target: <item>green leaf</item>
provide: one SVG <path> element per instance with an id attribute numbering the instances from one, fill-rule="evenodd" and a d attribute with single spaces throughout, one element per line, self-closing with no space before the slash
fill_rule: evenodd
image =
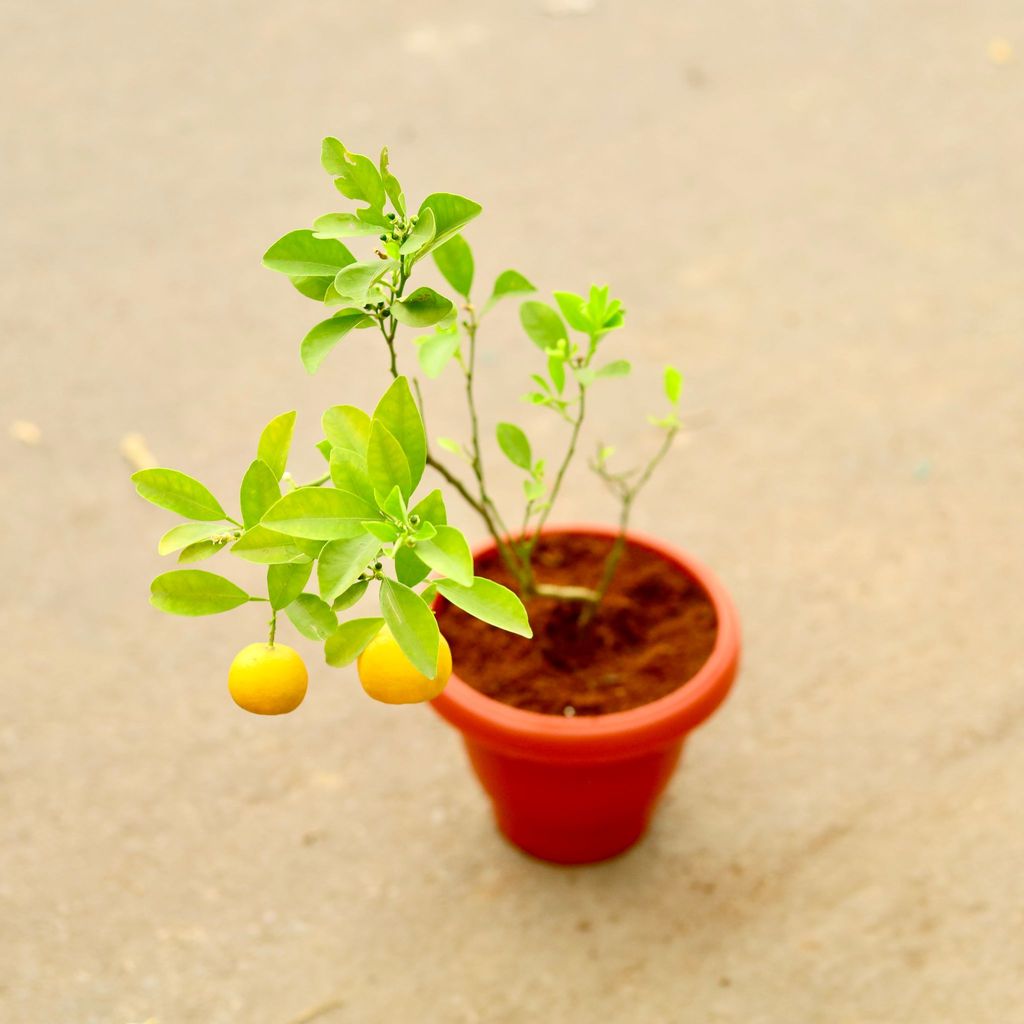
<path id="1" fill-rule="evenodd" d="M 594 327 L 584 311 L 584 297 L 571 292 L 560 291 L 553 294 L 563 315 L 571 327 L 582 332 L 590 333 Z"/>
<path id="2" fill-rule="evenodd" d="M 516 425 L 509 423 L 499 423 L 496 430 L 498 444 L 502 451 L 513 464 L 525 470 L 530 471 L 532 466 L 532 455 L 530 443 L 524 432 Z"/>
<path id="3" fill-rule="evenodd" d="M 178 564 L 188 564 L 205 560 L 215 555 L 224 548 L 225 544 L 215 542 L 211 540 L 192 543 L 180 551 L 178 558 Z"/>
<path id="4" fill-rule="evenodd" d="M 356 262 L 355 257 L 343 244 L 333 239 L 318 239 L 311 230 L 303 229 L 290 232 L 273 244 L 264 254 L 262 262 L 268 268 L 288 275 L 293 278 L 311 277 L 316 278 L 335 277 L 342 268 Z"/>
<path id="5" fill-rule="evenodd" d="M 162 468 L 138 470 L 131 478 L 139 495 L 151 503 L 194 520 L 205 521 L 217 521 L 227 519 L 226 514 L 220 504 L 208 489 L 194 478 L 175 470 Z"/>
<path id="6" fill-rule="evenodd" d="M 436 229 L 436 225 L 433 213 L 428 209 L 419 215 L 416 223 L 405 240 L 400 246 L 400 255 L 411 255 L 415 258 L 419 251 L 433 241 Z"/>
<path id="7" fill-rule="evenodd" d="M 381 234 L 378 226 L 367 222 L 361 219 L 353 213 L 330 213 L 319 217 L 314 221 L 313 230 L 316 238 L 332 238 L 337 239 Z"/>
<path id="8" fill-rule="evenodd" d="M 325 301 L 327 295 L 333 284 L 333 277 L 290 277 L 290 282 L 295 289 L 305 296 L 319 302 Z"/>
<path id="9" fill-rule="evenodd" d="M 365 532 L 375 537 L 383 544 L 390 544 L 395 542 L 398 538 L 400 534 L 400 529 L 389 522 L 381 521 L 368 521 L 363 523 L 363 527 Z"/>
<path id="10" fill-rule="evenodd" d="M 373 414 L 373 420 L 381 423 L 398 443 L 407 460 L 410 477 L 410 491 L 402 490 L 406 497 L 410 496 L 422 477 L 426 458 L 426 437 L 418 406 L 412 394 L 406 377 L 398 376 L 378 402 Z M 402 482 L 396 479 L 394 483 Z"/>
<path id="11" fill-rule="evenodd" d="M 367 202 L 371 208 L 382 209 L 386 195 L 380 172 L 375 164 L 366 156 L 349 152 L 340 141 L 331 136 L 322 141 L 321 163 L 328 173 L 335 176 L 335 185 L 342 194 L 350 199 Z"/>
<path id="12" fill-rule="evenodd" d="M 454 325 L 444 328 L 438 327 L 433 334 L 416 339 L 418 361 L 426 376 L 431 379 L 438 378 L 448 363 L 459 350 L 460 344 L 458 328 Z"/>
<path id="13" fill-rule="evenodd" d="M 333 667 L 341 667 L 350 663 L 356 659 L 385 624 L 383 618 L 376 617 L 353 619 L 340 624 L 332 635 L 328 637 L 325 643 L 325 661 Z"/>
<path id="14" fill-rule="evenodd" d="M 228 534 L 228 528 L 221 522 L 192 522 L 178 525 L 172 528 L 163 535 L 158 544 L 158 554 L 166 555 L 213 537 Z"/>
<path id="15" fill-rule="evenodd" d="M 380 155 L 379 168 L 383 185 L 387 195 L 396 211 L 401 216 L 405 216 L 405 197 L 397 178 L 389 171 L 389 153 L 387 147 L 384 147 Z"/>
<path id="16" fill-rule="evenodd" d="M 495 281 L 490 298 L 485 306 L 485 310 L 490 308 L 501 299 L 507 295 L 531 293 L 536 291 L 535 287 L 525 276 L 514 270 L 509 269 L 501 273 Z"/>
<path id="17" fill-rule="evenodd" d="M 294 410 L 275 417 L 263 430 L 257 446 L 257 457 L 269 466 L 276 478 L 280 480 L 285 471 L 292 440 L 296 415 Z"/>
<path id="18" fill-rule="evenodd" d="M 473 586 L 473 560 L 468 543 L 459 530 L 449 526 L 439 526 L 434 538 L 419 542 L 415 549 L 417 556 L 432 569 L 466 587 Z"/>
<path id="19" fill-rule="evenodd" d="M 348 405 L 338 405 L 325 410 L 322 419 L 322 426 L 327 439 L 332 447 L 353 451 L 365 458 L 371 429 L 371 421 L 369 416 L 359 408 Z"/>
<path id="20" fill-rule="evenodd" d="M 250 528 L 258 524 L 264 514 L 281 496 L 280 486 L 276 475 L 267 463 L 258 458 L 251 463 L 242 480 L 240 491 L 240 500 L 243 522 L 246 528 Z"/>
<path id="21" fill-rule="evenodd" d="M 549 375 L 557 393 L 560 395 L 564 392 L 565 378 L 565 360 L 563 354 L 557 353 L 549 353 L 547 362 Z"/>
<path id="22" fill-rule="evenodd" d="M 304 539 L 285 535 L 258 524 L 245 532 L 231 548 L 232 553 L 248 561 L 263 564 L 305 563 L 316 557 L 322 544 Z"/>
<path id="23" fill-rule="evenodd" d="M 391 520 L 402 524 L 406 524 L 408 514 L 405 502 L 402 497 L 399 487 L 396 484 L 386 496 L 378 495 L 376 502 L 381 511 Z"/>
<path id="24" fill-rule="evenodd" d="M 441 491 L 435 488 L 410 510 L 410 516 L 419 516 L 422 521 L 430 523 L 436 527 L 447 524 L 446 509 Z"/>
<path id="25" fill-rule="evenodd" d="M 530 300 L 520 305 L 520 319 L 523 327 L 530 339 L 539 347 L 546 352 L 548 348 L 557 345 L 560 340 L 567 340 L 568 336 L 564 322 L 551 307 L 540 301 Z"/>
<path id="26" fill-rule="evenodd" d="M 300 596 L 311 574 L 313 562 L 308 561 L 304 563 L 288 564 L 271 564 L 268 568 L 267 576 L 268 594 L 272 608 L 277 611 L 285 608 Z"/>
<path id="27" fill-rule="evenodd" d="M 470 247 L 461 235 L 453 235 L 447 242 L 433 250 L 433 258 L 438 268 L 448 283 L 460 294 L 468 299 L 474 275 L 474 261 Z"/>
<path id="28" fill-rule="evenodd" d="M 392 314 L 399 323 L 414 327 L 424 327 L 433 325 L 444 319 L 454 308 L 452 302 L 429 287 L 422 286 L 406 297 L 395 302 L 391 308 Z"/>
<path id="29" fill-rule="evenodd" d="M 403 546 L 396 552 L 394 560 L 396 576 L 400 582 L 409 587 L 413 587 L 426 578 L 430 571 L 430 567 L 419 558 L 415 551 L 407 546 Z"/>
<path id="30" fill-rule="evenodd" d="M 354 263 L 339 270 L 334 279 L 334 289 L 341 299 L 355 306 L 364 306 L 368 300 L 368 294 L 372 286 L 394 267 L 394 261 L 377 259 L 371 262 Z"/>
<path id="31" fill-rule="evenodd" d="M 316 324 L 304 337 L 300 345 L 300 355 L 306 371 L 311 374 L 315 373 L 324 359 L 338 342 L 353 329 L 365 323 L 373 323 L 372 318 L 367 316 L 363 310 L 342 309 L 329 318 Z"/>
<path id="32" fill-rule="evenodd" d="M 369 581 L 364 580 L 354 584 L 337 597 L 332 604 L 332 610 L 339 612 L 348 609 L 358 602 L 364 595 L 369 585 Z"/>
<path id="33" fill-rule="evenodd" d="M 596 371 L 596 377 L 601 378 L 621 377 L 628 375 L 631 371 L 631 364 L 625 360 L 616 360 L 607 364 Z"/>
<path id="34" fill-rule="evenodd" d="M 360 575 L 377 556 L 380 549 L 380 541 L 375 537 L 364 533 L 360 537 L 329 542 L 322 550 L 319 557 L 317 569 L 320 594 L 324 601 L 330 603 L 356 583 Z"/>
<path id="35" fill-rule="evenodd" d="M 370 504 L 376 503 L 372 485 L 370 483 L 365 458 L 350 450 L 336 448 L 331 450 L 330 463 L 331 481 L 338 490 L 355 494 Z"/>
<path id="36" fill-rule="evenodd" d="M 440 634 L 434 615 L 419 595 L 400 582 L 385 577 L 381 584 L 380 595 L 380 607 L 385 621 L 402 651 L 417 670 L 429 678 L 433 678 L 437 671 L 440 638 Z"/>
<path id="37" fill-rule="evenodd" d="M 666 366 L 664 373 L 664 388 L 665 394 L 671 404 L 676 404 L 680 401 L 683 380 L 682 375 L 679 370 L 672 366 Z"/>
<path id="38" fill-rule="evenodd" d="M 475 577 L 471 587 L 465 587 L 452 580 L 436 580 L 437 591 L 454 605 L 480 620 L 507 631 L 529 638 L 533 635 L 526 611 L 518 597 L 510 590 L 484 577 Z"/>
<path id="39" fill-rule="evenodd" d="M 430 210 L 434 217 L 436 229 L 432 247 L 439 246 L 481 212 L 482 207 L 473 201 L 458 195 L 446 193 L 435 193 L 428 196 L 421 204 L 418 214 L 422 217 L 425 210 Z"/>
<path id="40" fill-rule="evenodd" d="M 321 540 L 343 539 L 359 536 L 363 533 L 362 524 L 363 520 L 379 518 L 378 511 L 357 495 L 330 488 L 302 487 L 285 495 L 267 511 L 262 520 L 264 526 L 293 537 Z"/>
<path id="41" fill-rule="evenodd" d="M 315 595 L 302 593 L 285 608 L 286 614 L 298 631 L 308 639 L 324 641 L 338 629 L 337 616 L 327 604 Z"/>
<path id="42" fill-rule="evenodd" d="M 370 438 L 367 453 L 367 465 L 370 482 L 374 489 L 382 494 L 387 494 L 396 484 L 407 500 L 413 491 L 410 465 L 403 448 L 381 420 L 376 418 L 372 422 Z"/>
<path id="43" fill-rule="evenodd" d="M 151 583 L 151 603 L 160 610 L 179 615 L 197 616 L 219 613 L 233 609 L 249 601 L 249 595 L 236 585 L 222 576 L 201 570 L 175 570 L 158 576 Z"/>

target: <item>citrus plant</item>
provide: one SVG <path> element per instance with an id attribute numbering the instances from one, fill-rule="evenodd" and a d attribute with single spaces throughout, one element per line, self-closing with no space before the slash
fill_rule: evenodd
<path id="1" fill-rule="evenodd" d="M 537 290 L 523 274 L 509 269 L 499 275 L 482 305 L 473 300 L 474 258 L 462 229 L 482 211 L 479 203 L 452 193 L 431 193 L 413 210 L 390 167 L 386 148 L 376 162 L 330 138 L 323 140 L 321 161 L 337 189 L 355 208 L 318 217 L 311 228 L 291 231 L 267 249 L 263 265 L 286 276 L 297 291 L 331 311 L 303 337 L 299 352 L 307 372 L 316 373 L 332 350 L 352 331 L 373 331 L 381 340 L 392 382 L 371 413 L 347 404 L 331 407 L 322 415 L 324 474 L 300 485 L 287 470 L 296 414 L 287 412 L 267 423 L 240 483 L 238 511 L 232 516 L 202 483 L 174 469 L 144 469 L 132 476 L 140 496 L 187 519 L 163 535 L 157 550 L 190 565 L 227 550 L 241 559 L 267 566 L 265 593 L 251 594 L 221 575 L 192 567 L 160 574 L 151 585 L 151 603 L 164 611 L 184 615 L 218 614 L 256 601 L 270 606 L 269 640 L 241 651 L 230 672 L 230 691 L 240 705 L 265 714 L 291 710 L 305 694 L 305 669 L 297 653 L 275 642 L 278 613 L 284 612 L 301 634 L 323 644 L 326 663 L 338 667 L 359 659 L 359 675 L 368 694 L 392 704 L 429 699 L 442 689 L 451 671 L 451 656 L 430 606 L 436 594 L 491 625 L 528 637 L 532 632 L 522 600 L 539 595 L 581 604 L 580 625 L 585 628 L 609 588 L 624 549 L 630 509 L 679 431 L 680 374 L 669 366 L 663 386 L 671 409 L 652 421 L 666 436 L 652 461 L 631 471 L 610 470 L 611 449 L 603 445 L 591 466 L 621 500 L 620 535 L 610 551 L 598 587 L 556 586 L 537 581 L 533 563 L 536 545 L 577 451 L 590 389 L 631 372 L 627 360 L 602 361 L 604 338 L 622 326 L 626 312 L 606 287 L 592 286 L 586 295 L 555 291 L 555 306 L 527 297 Z M 504 300 L 518 296 L 521 327 L 540 353 L 526 401 L 551 412 L 567 424 L 566 448 L 554 462 L 538 457 L 521 426 L 505 422 L 496 424 L 496 443 L 523 478 L 524 506 L 513 532 L 491 496 L 482 452 L 480 419 L 475 390 L 478 335 L 482 321 Z M 432 380 L 454 365 L 464 378 L 469 437 L 464 443 L 441 438 L 435 446 L 462 459 L 467 467 L 459 474 L 430 447 L 424 428 L 422 388 L 400 371 L 399 327 L 424 332 L 414 338 L 419 371 Z M 450 524 L 442 490 L 419 491 L 429 468 L 480 516 L 516 583 L 518 593 L 477 575 L 464 533 Z M 424 284 L 411 285 L 429 255 L 455 298 Z M 344 243 L 361 239 L 368 245 L 361 260 Z M 365 597 L 376 600 L 371 614 L 354 613 Z"/>

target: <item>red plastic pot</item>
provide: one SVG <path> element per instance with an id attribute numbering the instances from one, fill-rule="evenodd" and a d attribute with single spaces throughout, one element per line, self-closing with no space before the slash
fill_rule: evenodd
<path id="1" fill-rule="evenodd" d="M 628 540 L 655 553 L 699 584 L 715 606 L 718 622 L 717 640 L 709 658 L 695 676 L 665 697 L 631 710 L 590 717 L 565 718 L 522 710 L 486 697 L 453 674 L 442 694 L 432 702 L 436 711 L 462 733 L 472 767 L 492 801 L 498 827 L 512 843 L 538 858 L 568 864 L 600 861 L 625 851 L 644 834 L 659 798 L 678 763 L 687 734 L 706 719 L 724 700 L 736 675 L 740 651 L 740 631 L 736 609 L 722 585 L 710 571 L 688 555 L 659 540 L 630 531 Z M 604 526 L 568 525 L 548 528 L 543 532 L 613 537 L 616 530 Z M 477 558 L 493 553 L 493 542 L 474 551 Z"/>

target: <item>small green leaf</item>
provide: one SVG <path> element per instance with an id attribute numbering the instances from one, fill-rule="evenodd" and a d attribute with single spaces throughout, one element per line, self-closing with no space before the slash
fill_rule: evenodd
<path id="1" fill-rule="evenodd" d="M 409 387 L 407 378 L 399 376 L 393 382 L 377 404 L 373 414 L 373 420 L 382 423 L 398 443 L 407 460 L 410 476 L 410 490 L 402 492 L 408 497 L 418 484 L 424 471 L 426 455 L 426 437 L 419 409 Z"/>
<path id="2" fill-rule="evenodd" d="M 245 532 L 231 548 L 232 553 L 248 561 L 263 564 L 305 563 L 316 557 L 323 544 L 279 533 L 262 525 L 256 525 Z"/>
<path id="3" fill-rule="evenodd" d="M 514 270 L 509 269 L 501 273 L 496 280 L 485 308 L 487 310 L 505 296 L 516 294 L 525 294 L 535 292 L 536 288 L 525 276 Z"/>
<path id="4" fill-rule="evenodd" d="M 319 302 L 324 302 L 330 289 L 333 285 L 333 277 L 290 277 L 290 282 L 295 289 L 305 296 Z"/>
<path id="5" fill-rule="evenodd" d="M 410 516 L 417 515 L 423 522 L 429 522 L 436 527 L 447 524 L 446 510 L 441 490 L 435 489 L 428 494 L 410 510 Z"/>
<path id="6" fill-rule="evenodd" d="M 385 621 L 402 651 L 417 670 L 429 678 L 433 678 L 437 671 L 439 653 L 440 633 L 433 613 L 419 595 L 403 584 L 386 577 L 381 583 L 380 602 L 381 611 Z"/>
<path id="7" fill-rule="evenodd" d="M 381 175 L 376 165 L 368 157 L 347 151 L 343 144 L 335 138 L 329 137 L 322 141 L 321 162 L 325 170 L 335 177 L 335 185 L 343 195 L 356 201 L 365 201 L 374 209 L 381 209 L 385 203 L 386 195 Z"/>
<path id="8" fill-rule="evenodd" d="M 156 577 L 151 584 L 151 603 L 160 610 L 179 615 L 197 616 L 219 613 L 233 609 L 249 601 L 249 595 L 236 585 L 222 576 L 201 570 L 175 570 Z"/>
<path id="9" fill-rule="evenodd" d="M 400 534 L 400 529 L 389 522 L 379 521 L 368 521 L 363 523 L 363 527 L 365 532 L 378 539 L 382 544 L 390 544 L 395 542 L 398 538 Z"/>
<path id="10" fill-rule="evenodd" d="M 418 557 L 432 569 L 466 587 L 473 586 L 473 560 L 468 543 L 459 530 L 449 526 L 439 526 L 433 539 L 421 541 L 417 545 L 415 551 Z"/>
<path id="11" fill-rule="evenodd" d="M 548 368 L 549 376 L 557 392 L 560 396 L 563 392 L 565 383 L 565 360 L 563 355 L 558 352 L 549 352 L 548 359 Z"/>
<path id="12" fill-rule="evenodd" d="M 339 612 L 348 609 L 358 602 L 364 595 L 369 585 L 369 581 L 363 580 L 354 584 L 337 597 L 332 604 L 332 610 Z"/>
<path id="13" fill-rule="evenodd" d="M 353 619 L 340 624 L 332 635 L 327 638 L 324 649 L 326 662 L 333 667 L 342 667 L 354 661 L 379 632 L 384 623 L 383 617 L 369 617 Z"/>
<path id="14" fill-rule="evenodd" d="M 240 500 L 243 522 L 246 528 L 250 528 L 258 524 L 263 515 L 281 496 L 280 486 L 276 475 L 267 463 L 258 458 L 251 463 L 242 480 L 240 491 Z"/>
<path id="15" fill-rule="evenodd" d="M 162 536 L 158 544 L 158 554 L 166 555 L 216 536 L 229 535 L 227 527 L 221 522 L 190 522 L 173 527 Z"/>
<path id="16" fill-rule="evenodd" d="M 131 476 L 139 495 L 153 504 L 191 519 L 202 521 L 217 521 L 226 519 L 226 513 L 211 492 L 197 480 L 176 470 L 161 468 L 139 470 Z"/>
<path id="17" fill-rule="evenodd" d="M 359 408 L 348 405 L 338 405 L 325 410 L 322 419 L 322 426 L 327 439 L 333 448 L 339 448 L 354 451 L 365 459 L 371 428 L 371 421 L 369 416 Z"/>
<path id="18" fill-rule="evenodd" d="M 458 232 L 463 226 L 478 215 L 482 209 L 480 205 L 462 196 L 446 193 L 433 193 L 422 201 L 419 212 L 421 218 L 426 210 L 430 210 L 434 217 L 436 228 L 434 239 L 432 243 L 434 247 L 439 246 L 451 236 Z"/>
<path id="19" fill-rule="evenodd" d="M 418 217 L 417 223 L 413 227 L 408 236 L 400 247 L 400 255 L 415 255 L 432 241 L 435 235 L 436 227 L 433 213 L 429 209 L 422 212 Z"/>
<path id="20" fill-rule="evenodd" d="M 530 443 L 524 432 L 516 425 L 509 423 L 498 423 L 497 428 L 497 441 L 502 451 L 513 464 L 529 472 L 532 465 L 532 455 Z"/>
<path id="21" fill-rule="evenodd" d="M 191 544 L 180 551 L 178 558 L 178 564 L 188 564 L 203 561 L 215 555 L 224 548 L 225 544 L 207 540 Z"/>
<path id="22" fill-rule="evenodd" d="M 377 556 L 380 549 L 380 542 L 376 537 L 365 534 L 351 539 L 331 541 L 323 548 L 319 556 L 317 569 L 320 594 L 324 601 L 330 603 L 356 583 L 360 575 Z"/>
<path id="23" fill-rule="evenodd" d="M 413 587 L 426 578 L 430 571 L 430 567 L 419 558 L 415 551 L 407 546 L 403 546 L 396 552 L 394 560 L 396 577 L 400 582 L 409 587 Z"/>
<path id="24" fill-rule="evenodd" d="M 463 586 L 452 580 L 436 580 L 437 591 L 454 605 L 480 620 L 507 631 L 529 638 L 533 635 L 525 608 L 519 598 L 510 590 L 484 577 L 475 577 L 471 587 Z"/>
<path id="25" fill-rule="evenodd" d="M 530 339 L 545 352 L 560 341 L 568 338 L 566 327 L 559 315 L 549 306 L 540 301 L 530 300 L 520 305 L 520 319 L 523 327 Z"/>
<path id="26" fill-rule="evenodd" d="M 381 234 L 378 226 L 368 223 L 351 213 L 331 213 L 317 218 L 314 222 L 313 229 L 316 238 L 332 238 L 337 239 Z"/>
<path id="27" fill-rule="evenodd" d="M 262 432 L 257 447 L 257 457 L 268 465 L 277 479 L 281 479 L 285 471 L 292 440 L 296 415 L 295 411 L 290 411 L 276 417 L 268 423 Z"/>
<path id="28" fill-rule="evenodd" d="M 286 274 L 293 278 L 333 278 L 344 267 L 356 262 L 355 257 L 343 244 L 335 240 L 317 238 L 311 230 L 302 229 L 288 233 L 272 245 L 263 256 L 263 265 L 270 269 Z"/>
<path id="29" fill-rule="evenodd" d="M 438 268 L 448 283 L 462 296 L 469 297 L 474 275 L 474 261 L 470 247 L 461 235 L 456 234 L 441 246 L 433 250 L 433 258 Z"/>
<path id="30" fill-rule="evenodd" d="M 311 574 L 313 563 L 308 561 L 304 563 L 290 564 L 271 564 L 268 568 L 267 576 L 268 594 L 272 608 L 277 611 L 285 608 L 300 596 Z"/>
<path id="31" fill-rule="evenodd" d="M 360 307 L 366 304 L 371 287 L 393 268 L 394 264 L 392 260 L 376 260 L 371 262 L 354 263 L 339 270 L 334 279 L 334 290 L 341 299 L 354 305 Z"/>
<path id="32" fill-rule="evenodd" d="M 631 364 L 626 360 L 616 360 L 607 364 L 596 371 L 596 377 L 601 378 L 621 377 L 628 375 L 631 371 Z"/>
<path id="33" fill-rule="evenodd" d="M 410 497 L 413 489 L 410 465 L 403 448 L 381 420 L 375 418 L 372 422 L 370 438 L 367 453 L 367 464 L 370 483 L 376 491 L 386 495 L 396 484 L 406 498 Z"/>
<path id="34" fill-rule="evenodd" d="M 464 446 L 458 440 L 447 437 L 439 437 L 436 442 L 441 448 L 453 454 L 459 455 L 460 457 L 469 459 Z"/>
<path id="35" fill-rule="evenodd" d="M 376 502 L 380 510 L 391 520 L 404 525 L 407 524 L 408 513 L 405 502 L 402 497 L 399 487 L 396 484 L 386 496 L 377 495 Z"/>
<path id="36" fill-rule="evenodd" d="M 365 323 L 372 323 L 372 318 L 368 317 L 364 311 L 352 309 L 342 309 L 329 318 L 318 323 L 305 335 L 300 345 L 300 356 L 306 371 L 311 374 L 315 373 L 323 361 L 337 343 L 353 329 Z"/>
<path id="37" fill-rule="evenodd" d="M 458 328 L 454 325 L 446 328 L 438 328 L 434 334 L 416 339 L 418 360 L 426 376 L 431 379 L 439 377 L 447 364 L 459 350 L 460 346 Z"/>
<path id="38" fill-rule="evenodd" d="M 386 193 L 397 213 L 401 216 L 405 216 L 405 197 L 398 180 L 391 172 L 389 168 L 389 155 L 387 147 L 383 147 L 379 162 L 379 170 Z"/>
<path id="39" fill-rule="evenodd" d="M 330 467 L 331 481 L 338 490 L 355 494 L 368 503 L 375 503 L 375 495 L 369 479 L 365 458 L 353 451 L 341 448 L 333 448 L 330 457 Z"/>
<path id="40" fill-rule="evenodd" d="M 377 510 L 356 495 L 330 488 L 303 487 L 284 495 L 263 517 L 262 524 L 271 529 L 295 537 L 316 540 L 330 540 L 356 537 L 363 533 L 362 524 L 364 520 L 379 518 Z"/>
<path id="41" fill-rule="evenodd" d="M 683 379 L 679 370 L 672 366 L 666 366 L 664 373 L 664 388 L 665 394 L 671 404 L 675 405 L 679 402 L 681 395 Z"/>
<path id="42" fill-rule="evenodd" d="M 573 292 L 554 292 L 554 297 L 563 315 L 571 327 L 578 331 L 590 333 L 593 327 L 584 310 L 585 301 L 583 297 L 574 293 Z"/>
<path id="43" fill-rule="evenodd" d="M 454 308 L 452 302 L 429 287 L 422 286 L 406 297 L 395 302 L 391 308 L 392 314 L 399 323 L 414 327 L 424 327 L 433 325 L 444 319 Z"/>
<path id="44" fill-rule="evenodd" d="M 312 594 L 302 593 L 284 609 L 288 617 L 299 632 L 308 639 L 324 641 L 338 629 L 337 616 L 330 607 L 318 597 Z"/>

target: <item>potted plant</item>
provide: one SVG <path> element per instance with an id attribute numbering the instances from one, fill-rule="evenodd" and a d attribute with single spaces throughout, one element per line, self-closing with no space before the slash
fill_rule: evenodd
<path id="1" fill-rule="evenodd" d="M 664 413 L 650 418 L 661 439 L 651 458 L 632 469 L 618 469 L 613 448 L 601 444 L 588 463 L 620 503 L 617 526 L 550 525 L 551 514 L 578 453 L 591 390 L 631 372 L 626 359 L 606 359 L 606 339 L 622 327 L 626 311 L 605 286 L 554 294 L 555 305 L 539 301 L 528 278 L 513 269 L 500 273 L 482 304 L 475 299 L 473 254 L 462 232 L 482 209 L 456 193 L 432 193 L 413 210 L 389 167 L 386 148 L 376 162 L 329 137 L 322 144 L 322 165 L 355 208 L 318 217 L 311 228 L 288 232 L 268 249 L 262 262 L 328 311 L 300 342 L 302 363 L 313 374 L 342 340 L 363 332 L 381 346 L 392 381 L 372 410 L 337 404 L 322 414 L 324 472 L 301 484 L 287 471 L 296 413 L 287 411 L 266 425 L 241 480 L 238 515 L 230 515 L 204 484 L 173 469 L 144 469 L 132 476 L 140 496 L 185 518 L 161 537 L 158 550 L 188 564 L 154 579 L 150 599 L 160 610 L 202 616 L 256 603 L 269 606 L 269 639 L 243 648 L 229 668 L 229 690 L 238 705 L 261 715 L 291 712 L 305 697 L 308 678 L 301 656 L 276 638 L 281 611 L 301 635 L 322 644 L 328 665 L 356 663 L 367 694 L 390 704 L 433 700 L 434 709 L 462 732 L 472 765 L 494 803 L 498 825 L 513 842 L 539 857 L 562 862 L 592 861 L 617 854 L 639 838 L 678 760 L 686 734 L 718 707 L 732 683 L 739 657 L 739 623 L 728 595 L 710 571 L 688 555 L 629 529 L 631 508 L 683 427 L 678 412 L 683 378 L 673 366 L 663 372 Z M 565 424 L 565 448 L 552 459 L 538 456 L 521 426 L 505 421 L 494 426 L 498 446 L 523 483 L 523 507 L 513 530 L 492 496 L 476 393 L 477 351 L 482 323 L 510 300 L 519 301 L 519 319 L 536 359 L 525 400 Z M 461 374 L 467 405 L 467 440 L 427 439 L 422 383 L 448 371 Z M 224 551 L 266 568 L 266 587 L 253 594 L 218 573 L 190 566 Z M 478 516 L 491 539 L 475 551 L 447 516 L 451 493 Z M 440 272 L 449 295 L 414 281 L 431 261 Z M 361 260 L 348 249 L 354 239 L 369 243 Z M 440 479 L 443 490 L 421 486 L 428 471 Z"/>

